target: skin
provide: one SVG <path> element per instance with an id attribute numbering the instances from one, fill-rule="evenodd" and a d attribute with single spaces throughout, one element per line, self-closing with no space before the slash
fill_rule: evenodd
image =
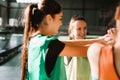
<path id="1" fill-rule="evenodd" d="M 74 22 L 73 25 L 74 26 L 72 32 L 70 33 L 73 33 L 74 39 L 84 39 L 87 33 L 87 25 L 85 21 L 81 20 L 78 20 Z"/>
<path id="2" fill-rule="evenodd" d="M 40 30 L 41 34 L 51 36 L 53 34 L 59 33 L 58 32 L 58 31 L 61 25 L 62 25 L 62 21 L 61 21 L 63 13 L 61 11 L 60 13 L 55 15 L 54 18 L 50 15 L 46 15 L 46 16 L 42 22 L 40 26 Z M 46 25 L 45 26 L 45 24 L 46 24 Z M 47 28 L 46 29 L 46 27 L 47 27 Z"/>
<path id="3" fill-rule="evenodd" d="M 119 54 L 120 50 L 120 41 L 119 43 L 120 37 L 120 19 L 116 21 L 117 30 L 116 43 L 114 45 L 114 52 L 115 60 L 115 64 L 117 71 L 120 77 L 120 61 L 119 63 L 120 59 L 120 52 Z"/>
<path id="4" fill-rule="evenodd" d="M 102 46 L 103 48 L 105 44 L 98 43 L 94 43 L 92 44 L 91 44 L 88 50 L 87 55 L 90 63 L 91 71 L 91 75 L 97 78 L 99 77 L 99 57 L 101 52 Z M 116 45 L 115 41 L 117 33 L 116 32 L 116 28 L 112 28 L 107 31 L 108 33 L 108 34 L 104 36 L 107 36 L 106 41 L 108 41 L 107 43 L 108 45 L 112 45 L 115 46 Z M 120 66 L 120 65 L 118 62 L 118 60 L 116 60 L 116 57 L 115 59 L 115 64 L 117 62 L 118 66 Z M 117 51 L 115 47 L 114 46 L 115 49 L 113 50 L 118 52 L 120 51 Z M 119 57 L 118 54 L 117 56 Z M 108 40 L 109 38 L 109 41 Z M 115 53 L 116 55 L 116 52 Z"/>

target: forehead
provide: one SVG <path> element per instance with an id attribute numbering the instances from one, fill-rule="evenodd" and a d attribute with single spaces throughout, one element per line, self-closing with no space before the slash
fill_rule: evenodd
<path id="1" fill-rule="evenodd" d="M 77 20 L 72 24 L 77 27 L 82 27 L 80 28 L 84 27 L 87 27 L 87 23 L 85 21 L 81 20 Z"/>

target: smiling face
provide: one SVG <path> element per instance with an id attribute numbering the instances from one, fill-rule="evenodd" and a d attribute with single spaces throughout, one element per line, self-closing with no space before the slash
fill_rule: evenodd
<path id="1" fill-rule="evenodd" d="M 74 39 L 84 39 L 87 33 L 87 25 L 85 21 L 81 20 L 76 20 L 72 25 L 73 27 L 71 33 L 73 35 Z"/>

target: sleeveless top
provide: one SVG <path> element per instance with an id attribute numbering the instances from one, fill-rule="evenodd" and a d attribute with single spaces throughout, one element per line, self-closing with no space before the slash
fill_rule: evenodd
<path id="1" fill-rule="evenodd" d="M 113 47 L 111 45 L 107 45 L 103 47 L 101 51 L 100 58 L 100 68 L 99 72 L 100 70 L 100 76 L 99 74 L 100 80 L 120 80 L 117 73 L 114 62 L 113 51 L 112 52 Z"/>
<path id="2" fill-rule="evenodd" d="M 26 72 L 26 80 L 66 80 L 66 76 L 64 64 L 63 57 L 60 57 L 59 54 L 63 49 L 65 45 L 65 44 L 57 40 L 56 38 L 47 36 L 39 35 L 38 35 L 34 37 L 29 41 L 28 52 L 28 70 Z"/>

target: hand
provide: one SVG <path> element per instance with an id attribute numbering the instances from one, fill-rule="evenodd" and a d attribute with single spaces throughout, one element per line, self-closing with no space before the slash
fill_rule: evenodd
<path id="1" fill-rule="evenodd" d="M 107 30 L 107 34 L 110 34 L 114 36 L 112 37 L 116 37 L 117 33 L 117 29 L 115 28 L 111 28 Z"/>
<path id="2" fill-rule="evenodd" d="M 117 34 L 117 32 L 116 28 L 109 28 L 111 29 L 107 30 L 107 33 L 104 37 L 105 42 L 106 40 L 106 44 L 109 44 L 114 45 L 115 43 L 116 38 Z"/>

